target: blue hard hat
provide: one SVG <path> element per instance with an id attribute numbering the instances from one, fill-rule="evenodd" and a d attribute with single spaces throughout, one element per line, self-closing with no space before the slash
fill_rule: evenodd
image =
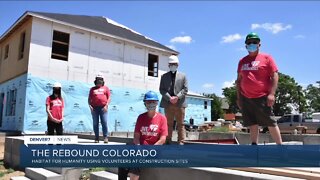
<path id="1" fill-rule="evenodd" d="M 144 99 L 144 101 L 152 100 L 159 101 L 157 94 L 153 91 L 149 91 L 145 94 Z"/>

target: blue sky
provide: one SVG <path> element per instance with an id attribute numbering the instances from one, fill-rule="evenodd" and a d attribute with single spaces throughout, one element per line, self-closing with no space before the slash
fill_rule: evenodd
<path id="1" fill-rule="evenodd" d="M 22 2 L 0 1 L 0 34 L 2 34 L 27 10 L 47 12 L 103 16 L 107 17 L 128 27 L 165 45 L 173 47 L 180 52 L 180 70 L 186 73 L 188 77 L 190 90 L 200 93 L 205 92 L 221 95 L 222 88 L 231 84 L 236 78 L 236 70 L 239 59 L 247 54 L 244 48 L 244 36 L 251 31 L 257 32 L 262 40 L 261 51 L 271 54 L 274 58 L 281 72 L 292 76 L 300 85 L 305 86 L 320 80 L 320 1 L 299 2 L 295 1 L 285 1 L 281 2 L 271 1 L 258 2 L 252 1 L 228 2 L 218 1 L 204 1 L 200 2 L 184 1 L 168 2 L 170 1 L 156 2 L 136 1 L 130 2 L 96 1 L 79 1 L 65 2 L 61 1 L 29 2 Z"/>

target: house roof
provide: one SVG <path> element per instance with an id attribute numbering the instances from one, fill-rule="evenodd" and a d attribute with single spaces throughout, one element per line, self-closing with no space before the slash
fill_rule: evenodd
<path id="1" fill-rule="evenodd" d="M 224 119 L 227 120 L 235 120 L 235 117 L 236 115 L 232 113 L 230 114 L 224 114 Z"/>
<path id="2" fill-rule="evenodd" d="M 212 98 L 207 97 L 203 95 L 199 94 L 195 92 L 193 92 L 189 90 L 186 96 L 193 97 L 201 99 L 212 100 Z"/>
<path id="3" fill-rule="evenodd" d="M 4 38 L 13 27 L 20 22 L 20 20 L 25 18 L 28 16 L 33 16 L 54 21 L 66 23 L 72 26 L 72 25 L 95 31 L 100 32 L 104 34 L 111 35 L 123 39 L 136 42 L 142 44 L 153 47 L 163 50 L 171 52 L 173 54 L 178 54 L 180 53 L 151 39 L 131 29 L 112 20 L 104 17 L 98 16 L 77 15 L 63 14 L 53 13 L 41 12 L 27 11 L 20 19 L 16 21 L 14 25 L 5 33 L 1 37 L 1 39 Z"/>

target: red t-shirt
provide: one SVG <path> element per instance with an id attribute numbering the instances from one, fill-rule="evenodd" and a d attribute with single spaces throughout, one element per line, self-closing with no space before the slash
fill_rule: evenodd
<path id="1" fill-rule="evenodd" d="M 253 57 L 247 56 L 241 59 L 238 65 L 238 73 L 241 75 L 242 79 L 240 83 L 241 90 L 241 94 L 248 98 L 258 98 L 263 96 L 268 95 L 271 89 L 272 85 L 271 77 L 273 76 L 273 73 L 278 71 L 278 69 L 273 59 L 270 55 L 266 54 L 259 53 L 256 57 Z"/>
<path id="2" fill-rule="evenodd" d="M 63 99 L 58 98 L 52 99 L 49 97 L 51 96 L 47 97 L 46 101 L 46 105 L 49 106 L 51 115 L 52 115 L 54 119 L 55 118 L 59 120 L 60 120 L 64 117 L 62 117 L 62 113 L 64 106 L 64 104 Z"/>
<path id="3" fill-rule="evenodd" d="M 151 118 L 148 117 L 147 113 L 143 113 L 138 117 L 135 128 L 135 133 L 140 133 L 140 144 L 143 145 L 153 145 L 159 140 L 161 136 L 167 136 L 168 134 L 167 120 L 165 116 L 160 113 L 156 113 L 155 117 Z"/>
<path id="4" fill-rule="evenodd" d="M 90 90 L 89 95 L 90 105 L 94 107 L 100 106 L 102 107 L 106 105 L 110 96 L 110 92 L 109 88 L 105 86 L 100 86 L 102 87 L 92 87 Z"/>

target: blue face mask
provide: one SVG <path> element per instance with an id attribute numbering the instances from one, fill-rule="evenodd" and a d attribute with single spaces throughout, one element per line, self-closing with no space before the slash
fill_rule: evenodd
<path id="1" fill-rule="evenodd" d="M 258 44 L 250 44 L 246 46 L 247 50 L 250 52 L 254 52 L 258 50 Z"/>

